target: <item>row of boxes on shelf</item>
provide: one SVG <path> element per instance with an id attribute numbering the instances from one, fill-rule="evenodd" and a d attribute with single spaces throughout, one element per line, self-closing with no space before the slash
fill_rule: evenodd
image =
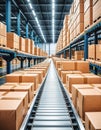
<path id="1" fill-rule="evenodd" d="M 97 61 L 101 61 L 101 39 L 100 41 L 99 39 L 98 44 L 92 44 L 88 46 L 88 59 L 97 60 Z"/>
<path id="2" fill-rule="evenodd" d="M 74 0 L 73 2 L 70 10 L 70 14 L 65 16 L 63 24 L 63 29 L 61 30 L 60 37 L 62 38 L 58 39 L 57 43 L 58 45 L 56 51 L 57 52 L 62 49 L 66 46 L 77 37 L 87 29 L 92 25 L 93 25 L 98 22 L 101 21 L 101 13 L 99 7 L 100 9 L 101 4 L 101 0 Z M 62 39 L 62 42 L 59 40 Z M 61 34 L 62 32 L 62 36 Z"/>
<path id="3" fill-rule="evenodd" d="M 71 96 L 71 98 L 75 108 L 82 120 L 83 121 L 85 121 L 85 126 L 86 130 L 94 130 L 101 129 L 101 122 L 100 124 L 101 116 L 101 77 L 93 74 L 91 73 L 89 73 L 89 65 L 88 61 L 68 61 L 62 58 L 61 59 L 57 58 L 53 58 L 54 63 L 56 67 L 58 73 L 64 85 Z M 76 64 L 76 68 L 75 66 Z"/>
<path id="4" fill-rule="evenodd" d="M 0 22 L 0 46 L 7 47 L 11 49 L 13 49 L 28 53 L 34 55 L 43 56 L 47 56 L 47 53 L 41 49 L 37 47 L 34 46 L 34 41 L 30 39 L 26 38 L 20 37 L 16 34 L 11 32 L 7 33 L 6 30 L 6 25 L 4 25 L 4 24 Z"/>
<path id="5" fill-rule="evenodd" d="M 0 86 L 0 129 L 3 130 L 19 130 L 19 129 L 24 118 L 27 113 L 28 110 L 34 97 L 35 92 L 38 90 L 39 84 L 41 84 L 45 77 L 50 63 L 49 59 L 47 59 L 47 60 L 32 67 L 24 70 L 22 71 L 18 71 L 13 73 L 6 76 L 6 83 Z"/>

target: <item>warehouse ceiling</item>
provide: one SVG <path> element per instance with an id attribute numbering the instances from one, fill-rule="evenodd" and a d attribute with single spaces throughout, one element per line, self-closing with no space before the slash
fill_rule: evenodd
<path id="1" fill-rule="evenodd" d="M 62 30 L 63 24 L 64 16 L 69 13 L 70 8 L 73 1 L 74 0 L 12 0 L 12 18 L 11 16 L 12 22 L 12 30 L 13 32 L 17 32 L 17 18 L 18 10 L 20 9 L 22 13 L 21 14 L 21 36 L 25 37 L 26 24 L 27 20 L 29 24 L 29 32 L 31 32 L 31 30 L 34 30 L 35 36 L 37 35 L 42 43 L 46 42 L 47 43 L 56 43 L 59 35 L 60 33 L 61 28 Z M 0 0 L 0 20 L 5 23 L 6 19 L 6 3 L 5 1 L 7 0 Z"/>

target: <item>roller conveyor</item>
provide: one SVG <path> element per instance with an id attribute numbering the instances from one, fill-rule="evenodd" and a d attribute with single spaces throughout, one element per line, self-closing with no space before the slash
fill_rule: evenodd
<path id="1" fill-rule="evenodd" d="M 84 128 L 80 119 L 73 106 L 70 97 L 67 95 L 69 95 L 64 88 L 58 76 L 53 63 L 52 61 L 46 78 L 43 82 L 32 104 L 24 121 L 21 126 L 20 130 L 84 130 Z"/>

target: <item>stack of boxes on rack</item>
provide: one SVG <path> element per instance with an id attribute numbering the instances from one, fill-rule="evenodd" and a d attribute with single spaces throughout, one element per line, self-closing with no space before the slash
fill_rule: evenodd
<path id="1" fill-rule="evenodd" d="M 50 64 L 50 60 L 48 59 L 45 60 L 45 61 L 38 64 L 22 71 L 17 71 L 11 74 L 7 75 L 6 76 L 6 83 L 0 86 L 0 130 L 19 130 L 22 123 L 33 100 L 34 100 L 34 96 L 39 88 L 40 84 L 42 84 L 42 83 L 46 77 L 48 69 Z"/>
<path id="2" fill-rule="evenodd" d="M 60 77 L 60 79 L 63 83 L 63 84 L 67 91 L 69 95 L 70 95 L 75 108 L 81 118 L 84 123 L 85 121 L 85 126 L 86 130 L 100 130 L 101 128 L 101 77 L 89 72 L 89 62 L 87 61 L 73 61 L 61 58 L 62 59 L 54 57 L 53 59 L 54 63 L 55 66 Z"/>
<path id="3" fill-rule="evenodd" d="M 70 12 L 68 16 L 65 16 L 64 20 L 63 29 L 63 34 L 64 34 L 64 28 L 65 30 L 65 34 L 67 33 L 67 42 L 65 42 L 66 37 L 64 36 L 66 35 L 61 35 L 58 37 L 62 36 L 61 37 L 62 40 L 63 38 L 63 43 L 62 41 L 63 46 L 62 47 L 60 39 L 59 37 L 58 39 L 57 44 L 56 53 L 63 49 L 63 48 L 67 46 L 73 41 L 76 39 L 86 31 L 92 26 L 96 24 L 101 21 L 101 11 L 99 10 L 101 5 L 101 1 L 99 0 L 74 0 L 70 9 Z M 92 59 L 101 61 L 101 51 L 100 53 L 101 47 L 100 41 L 99 39 L 98 44 L 97 43 L 93 43 L 92 45 L 89 45 L 88 54 L 89 52 L 88 57 L 90 59 Z M 75 54 L 77 54 L 73 57 L 75 57 L 75 59 L 79 60 L 80 58 L 80 52 L 77 51 Z M 82 55 L 81 60 L 83 57 L 83 53 L 85 52 L 82 52 Z M 93 45 L 95 44 L 97 44 L 98 45 Z M 67 22 L 64 21 L 66 21 L 67 19 Z"/>

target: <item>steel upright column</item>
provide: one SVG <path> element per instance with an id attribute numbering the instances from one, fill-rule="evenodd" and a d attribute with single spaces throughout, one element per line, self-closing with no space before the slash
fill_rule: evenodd
<path id="1" fill-rule="evenodd" d="M 11 0 L 6 0 L 6 22 L 7 28 L 7 32 L 11 32 Z"/>
<path id="2" fill-rule="evenodd" d="M 84 60 L 88 59 L 88 34 L 85 34 L 84 37 Z"/>
<path id="3" fill-rule="evenodd" d="M 21 34 L 20 29 L 20 22 L 21 24 L 20 17 L 21 19 L 20 9 L 17 16 L 17 33 L 20 37 Z"/>
<path id="4" fill-rule="evenodd" d="M 30 37 L 28 36 L 29 32 L 29 30 L 28 21 L 26 24 L 26 38 Z"/>

